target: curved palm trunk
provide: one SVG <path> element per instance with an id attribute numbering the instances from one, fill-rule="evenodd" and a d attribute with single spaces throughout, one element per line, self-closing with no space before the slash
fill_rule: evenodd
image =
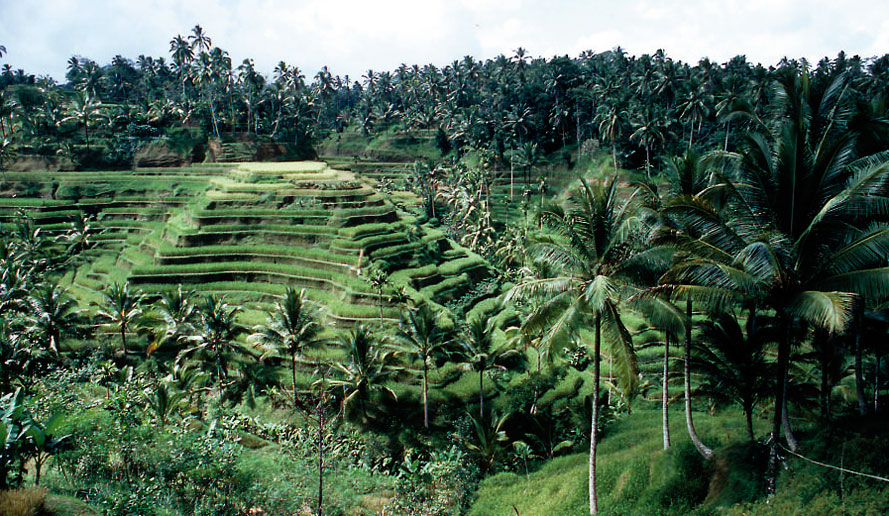
<path id="1" fill-rule="evenodd" d="M 690 367 L 692 332 L 692 301 L 688 299 L 686 305 L 687 324 L 685 340 L 684 359 L 684 391 L 685 405 L 686 423 L 689 436 L 696 449 L 705 459 L 709 460 L 713 455 L 713 451 L 704 444 L 696 432 L 693 421 L 691 405 L 690 372 Z"/>
<path id="2" fill-rule="evenodd" d="M 615 174 L 619 173 L 618 172 L 618 168 L 616 156 L 616 144 L 613 139 L 612 142 L 612 151 L 613 163 Z"/>
<path id="3" fill-rule="evenodd" d="M 594 370 L 592 401 L 591 433 L 589 457 L 589 507 L 590 515 L 597 515 L 598 505 L 596 483 L 596 455 L 598 438 L 599 396 L 600 367 L 601 337 L 601 326 L 600 315 L 596 314 L 595 319 L 594 358 L 593 362 Z"/>
<path id="4" fill-rule="evenodd" d="M 787 408 L 786 379 L 785 382 L 785 392 L 782 413 L 782 422 L 785 439 L 789 449 L 796 452 L 799 447 L 798 443 L 792 431 L 789 416 L 789 412 Z"/>
<path id="5" fill-rule="evenodd" d="M 669 388 L 668 384 L 669 372 L 669 363 L 670 335 L 665 333 L 664 357 L 663 362 L 662 395 L 662 412 L 663 434 L 663 445 L 665 450 L 671 446 L 669 423 Z"/>
<path id="6" fill-rule="evenodd" d="M 427 430 L 429 427 L 429 421 L 428 398 L 428 369 L 427 360 L 424 356 L 423 373 L 423 396 L 424 418 L 424 425 Z"/>

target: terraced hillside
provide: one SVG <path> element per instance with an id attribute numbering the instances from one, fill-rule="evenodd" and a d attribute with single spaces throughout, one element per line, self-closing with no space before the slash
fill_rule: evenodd
<path id="1" fill-rule="evenodd" d="M 410 212 L 418 199 L 406 192 L 379 193 L 373 186 L 377 182 L 359 173 L 331 168 L 323 162 L 295 162 L 287 163 L 250 163 L 104 172 L 9 173 L 0 206 L 0 224 L 9 229 L 9 222 L 27 216 L 44 231 L 64 231 L 76 220 L 83 221 L 90 243 L 85 262 L 65 278 L 72 291 L 86 303 L 99 300 L 98 292 L 113 282 L 128 281 L 150 295 L 181 285 L 202 292 L 215 292 L 245 307 L 244 322 L 258 323 L 287 286 L 307 289 L 310 296 L 325 305 L 328 317 L 340 328 L 381 318 L 393 322 L 399 315 L 391 294 L 402 289 L 405 296 L 444 305 L 460 300 L 461 309 L 468 310 L 501 291 L 492 283 L 484 292 L 475 286 L 492 275 L 484 260 L 446 238 L 440 230 L 421 225 Z M 384 287 L 369 281 L 371 267 L 383 272 Z M 478 307 L 490 309 L 490 300 Z"/>

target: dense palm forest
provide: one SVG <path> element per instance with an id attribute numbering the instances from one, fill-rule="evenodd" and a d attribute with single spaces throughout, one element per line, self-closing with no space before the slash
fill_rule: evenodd
<path id="1" fill-rule="evenodd" d="M 282 60 L 267 78 L 248 59 L 236 66 L 199 25 L 171 39 L 169 56 L 115 57 L 109 65 L 71 56 L 64 84 L 5 66 L 0 74 L 0 320 L 0 514 L 411 514 L 885 514 L 889 509 L 885 435 L 886 336 L 889 331 L 889 57 L 838 56 L 815 63 L 786 59 L 769 69 L 737 56 L 724 64 L 675 62 L 662 51 L 636 57 L 620 49 L 571 57 L 533 58 L 523 49 L 482 62 L 468 56 L 443 67 L 416 65 L 349 78 L 324 68 L 312 78 Z"/>

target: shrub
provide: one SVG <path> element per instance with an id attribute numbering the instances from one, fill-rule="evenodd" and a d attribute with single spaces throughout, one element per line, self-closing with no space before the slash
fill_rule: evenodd
<path id="1" fill-rule="evenodd" d="M 0 515 L 7 516 L 36 516 L 41 513 L 46 497 L 48 491 L 44 488 L 36 487 L 29 487 L 17 490 L 7 491 L 0 492 Z"/>

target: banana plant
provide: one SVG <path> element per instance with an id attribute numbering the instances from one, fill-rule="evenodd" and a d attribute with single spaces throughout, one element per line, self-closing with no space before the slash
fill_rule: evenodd
<path id="1" fill-rule="evenodd" d="M 33 458 L 36 469 L 36 482 L 39 483 L 40 469 L 48 457 L 59 452 L 69 436 L 54 438 L 52 434 L 56 432 L 63 420 L 60 415 L 53 416 L 45 424 L 35 420 L 25 406 L 24 391 L 20 388 L 0 399 L 0 453 L 0 491 L 20 485 L 26 472 L 26 466 Z"/>

